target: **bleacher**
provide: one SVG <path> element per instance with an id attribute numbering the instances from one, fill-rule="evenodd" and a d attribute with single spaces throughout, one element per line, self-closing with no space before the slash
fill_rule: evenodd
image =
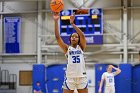
<path id="1" fill-rule="evenodd" d="M 16 93 L 16 89 L 17 79 L 17 75 L 16 74 L 12 74 L 8 72 L 10 71 L 3 69 L 0 68 L 0 93 Z"/>

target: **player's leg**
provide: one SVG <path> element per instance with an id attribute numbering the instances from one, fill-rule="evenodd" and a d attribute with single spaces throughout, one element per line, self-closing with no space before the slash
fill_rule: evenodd
<path id="1" fill-rule="evenodd" d="M 78 85 L 76 86 L 78 93 L 88 93 L 88 88 L 87 90 L 88 84 L 88 82 L 87 77 L 80 77 L 82 78 L 78 78 L 77 81 Z"/>
<path id="2" fill-rule="evenodd" d="M 75 80 L 72 78 L 65 78 L 65 80 L 64 80 L 62 88 L 63 88 L 63 93 L 73 93 L 75 88 Z"/>
<path id="3" fill-rule="evenodd" d="M 87 88 L 85 89 L 77 89 L 78 93 L 88 93 L 88 89 Z"/>
<path id="4" fill-rule="evenodd" d="M 112 86 L 111 91 L 111 93 L 115 93 L 115 88 L 116 87 Z"/>
<path id="5" fill-rule="evenodd" d="M 111 87 L 105 87 L 104 92 L 105 93 L 111 93 Z"/>
<path id="6" fill-rule="evenodd" d="M 63 93 L 73 93 L 75 91 L 73 90 L 63 89 Z"/>

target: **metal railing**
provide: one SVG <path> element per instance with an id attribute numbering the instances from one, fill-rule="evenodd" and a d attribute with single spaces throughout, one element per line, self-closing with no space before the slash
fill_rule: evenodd
<path id="1" fill-rule="evenodd" d="M 9 90 L 10 89 L 16 89 L 17 81 L 17 75 L 15 74 L 10 74 L 8 70 L 2 70 L 0 67 L 0 90 L 3 89 Z"/>

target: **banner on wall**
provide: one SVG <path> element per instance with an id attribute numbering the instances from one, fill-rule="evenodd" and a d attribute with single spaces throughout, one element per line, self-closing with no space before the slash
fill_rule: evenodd
<path id="1" fill-rule="evenodd" d="M 4 43 L 5 53 L 20 53 L 20 38 L 21 24 L 21 18 L 19 17 L 4 17 Z"/>

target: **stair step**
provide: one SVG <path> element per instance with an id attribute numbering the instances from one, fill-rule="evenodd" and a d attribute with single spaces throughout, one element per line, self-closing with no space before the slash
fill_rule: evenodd
<path id="1" fill-rule="evenodd" d="M 16 93 L 16 90 L 8 90 L 0 89 L 0 93 Z"/>
<path id="2" fill-rule="evenodd" d="M 9 89 L 9 86 L 7 85 L 2 85 L 1 84 L 0 89 Z"/>

